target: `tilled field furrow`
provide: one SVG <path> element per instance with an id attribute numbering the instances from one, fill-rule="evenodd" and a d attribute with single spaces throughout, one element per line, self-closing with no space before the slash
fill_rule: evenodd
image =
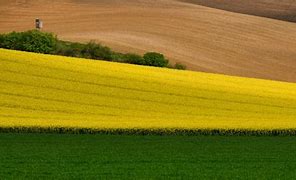
<path id="1" fill-rule="evenodd" d="M 43 107 L 45 108 L 49 106 L 45 104 L 50 104 L 56 109 L 62 109 L 71 105 L 74 109 L 71 111 L 75 112 L 75 108 L 92 109 L 93 111 L 97 111 L 101 109 L 108 110 L 108 109 L 114 111 L 112 112 L 118 114 L 122 113 L 122 117 L 127 115 L 123 111 L 132 112 L 141 112 L 143 113 L 141 117 L 145 117 L 147 112 L 149 111 L 150 115 L 157 114 L 161 114 L 164 116 L 168 116 L 167 111 L 161 109 L 155 110 L 156 109 L 151 109 L 143 104 L 143 109 L 135 108 L 131 108 L 120 106 L 121 105 L 116 106 L 112 106 L 104 104 L 105 103 L 99 104 L 92 104 L 92 102 L 88 103 L 75 102 L 60 100 L 44 98 L 37 97 L 35 96 L 17 95 L 9 93 L 4 93 L 0 92 L 0 95 L 7 95 L 9 100 L 9 97 L 18 97 L 15 101 L 19 101 L 15 104 L 23 104 L 23 103 L 18 102 L 22 100 L 33 104 L 31 105 L 37 104 L 39 107 Z M 186 110 L 179 112 L 174 112 L 174 115 L 180 117 L 188 117 L 186 116 L 192 117 L 196 116 L 205 115 L 203 112 L 216 110 L 216 112 L 212 113 L 206 115 L 211 115 L 215 116 L 222 112 L 229 112 L 235 116 L 235 114 L 240 114 L 240 117 L 244 117 L 246 114 L 248 117 L 252 116 L 256 117 L 256 114 L 260 114 L 264 117 L 268 115 L 269 118 L 273 116 L 285 115 L 286 116 L 295 114 L 292 112 L 288 113 L 286 112 L 284 113 L 279 110 L 275 112 L 264 113 L 260 111 L 253 111 L 243 110 L 232 108 L 227 108 L 223 107 L 215 108 L 204 105 L 199 106 L 201 107 L 187 107 Z M 38 105 L 40 102 L 44 102 L 45 105 Z M 27 99 L 35 100 L 33 101 L 25 100 Z M 188 108 L 193 109 L 188 111 L 187 112 Z M 180 108 L 183 109 L 182 105 L 180 105 Z M 8 106 L 3 106 L 6 107 Z"/>
<path id="2" fill-rule="evenodd" d="M 99 96 L 104 96 L 108 97 L 117 98 L 127 99 L 141 101 L 157 103 L 164 104 L 170 103 L 172 105 L 183 106 L 187 106 L 192 107 L 192 105 L 187 105 L 178 103 L 170 102 L 156 101 L 144 99 L 140 97 L 137 98 L 123 97 L 116 95 L 109 95 L 97 93 L 82 91 L 75 90 L 71 89 L 66 89 L 48 86 L 41 86 L 23 83 L 16 81 L 0 80 L 0 82 L 10 83 L 25 86 L 30 86 L 36 88 L 42 88 L 55 90 L 64 91 L 65 93 L 70 92 L 81 94 L 85 94 Z M 149 93 L 149 94 L 153 93 L 163 95 L 172 96 L 172 99 L 177 98 L 182 98 L 186 97 L 187 98 L 193 98 L 199 100 L 205 100 L 214 102 L 219 103 L 219 102 L 224 103 L 234 103 L 238 105 L 244 104 L 246 105 L 250 105 L 268 107 L 283 109 L 287 109 L 294 110 L 296 111 L 296 107 L 292 107 L 275 105 L 256 103 L 248 102 L 233 100 L 228 100 L 217 98 L 213 98 L 201 96 L 186 96 L 178 94 L 170 93 L 165 94 L 154 91 L 150 92 L 144 91 L 145 93 Z M 127 88 L 124 90 L 134 90 L 131 88 Z M 108 87 L 107 85 L 104 87 Z M 110 87 L 113 88 L 115 87 Z"/>
<path id="3" fill-rule="evenodd" d="M 193 88 L 200 91 L 207 91 L 209 90 L 204 88 L 209 85 L 219 87 L 219 90 L 213 89 L 210 91 L 220 93 L 227 93 L 230 87 L 236 88 L 249 89 L 250 87 L 242 87 L 238 84 L 237 77 L 234 77 L 230 79 L 227 79 L 227 84 L 215 81 L 220 75 L 222 77 L 223 75 L 208 74 L 208 76 L 200 76 L 200 79 L 206 80 L 206 83 L 197 79 L 192 79 L 192 76 L 181 74 L 170 76 L 164 76 L 167 78 L 146 75 L 144 77 L 140 72 L 136 73 L 124 72 L 112 70 L 112 72 L 116 72 L 116 74 L 108 74 L 105 72 L 110 72 L 110 68 L 98 67 L 94 69 L 93 68 L 91 72 L 84 69 L 77 70 L 73 70 L 65 68 L 53 67 L 46 64 L 31 64 L 27 62 L 22 62 L 22 60 L 17 61 L 9 59 L 1 59 L 1 60 L 18 64 L 22 64 L 26 66 L 23 70 L 25 71 L 32 66 L 33 67 L 38 67 L 38 69 L 34 69 L 34 74 L 39 69 L 42 69 L 41 73 L 45 70 L 53 71 L 50 77 L 56 77 L 55 74 L 56 72 L 63 73 L 67 76 L 69 73 L 72 77 L 79 76 L 82 80 L 83 77 L 87 77 L 91 79 L 97 79 L 97 77 L 109 79 L 114 79 L 124 81 L 128 79 L 133 81 L 135 83 L 137 82 L 146 84 L 148 87 L 152 84 L 159 85 L 167 84 L 170 86 L 177 88 L 188 87 Z M 265 85 L 264 80 L 259 80 L 263 83 L 254 82 L 247 82 L 252 84 L 252 88 L 256 88 L 260 89 L 264 88 L 264 93 L 270 95 L 274 94 L 274 89 L 270 87 L 281 87 L 281 82 L 274 83 L 272 85 Z M 288 89 L 283 89 L 280 92 L 288 93 L 292 95 L 296 95 L 296 92 L 288 90 L 292 87 L 296 87 L 296 84 L 290 83 L 291 87 L 285 87 Z M 66 58 L 72 61 L 74 60 L 73 65 L 77 61 L 79 62 L 77 58 Z M 250 95 L 248 94 L 243 94 L 233 91 L 232 94 L 241 95 Z M 80 62 L 77 66 L 72 66 L 78 69 L 81 65 L 83 66 L 84 64 Z M 97 68 L 99 68 L 101 72 L 103 68 L 104 73 L 96 73 Z M 166 73 L 161 68 L 156 68 L 164 74 Z M 11 68 L 5 71 L 15 72 Z M 71 65 L 71 63 L 67 61 L 66 65 Z M 264 96 L 256 95 L 259 97 L 266 97 L 266 95 Z M 222 88 L 226 88 L 226 90 L 220 90 Z M 186 83 L 189 80 L 191 84 Z M 241 78 L 243 79 L 248 80 L 247 78 Z M 87 81 L 87 82 L 94 83 L 94 82 Z M 153 74 L 157 74 L 157 70 L 156 72 Z M 121 72 L 123 76 L 121 78 Z M 85 76 L 81 76 L 83 73 Z M 212 76 L 218 76 L 213 78 Z M 195 85 L 196 82 L 199 85 Z M 104 63 L 103 61 L 99 63 Z M 150 70 L 153 72 L 153 69 Z M 183 79 L 186 78 L 186 81 Z M 16 67 L 15 65 L 12 66 Z"/>
<path id="4" fill-rule="evenodd" d="M 197 96 L 195 96 L 191 94 L 179 94 L 174 92 L 172 88 L 185 88 L 187 87 L 179 86 L 171 86 L 171 84 L 166 84 L 166 88 L 168 88 L 169 89 L 165 92 L 161 89 L 163 91 L 157 90 L 159 91 L 151 90 L 151 88 L 148 89 L 149 85 L 153 84 L 154 83 L 150 81 L 144 82 L 146 81 L 140 81 L 146 86 L 140 86 L 143 88 L 140 88 L 136 86 L 131 87 L 127 85 L 125 86 L 121 85 L 112 85 L 104 83 L 103 79 L 101 83 L 98 82 L 98 78 L 96 78 L 97 82 L 95 81 L 88 81 L 66 78 L 56 77 L 37 74 L 10 70 L 3 70 L 3 72 L 12 73 L 12 74 L 28 76 L 39 78 L 42 78 L 56 80 L 65 81 L 75 83 L 97 86 L 102 87 L 100 86 L 119 89 L 134 91 L 152 93 L 154 93 L 166 95 L 171 95 L 187 97 L 193 98 Z M 221 94 L 229 94 L 229 92 L 224 90 L 219 90 L 200 88 L 196 88 L 195 86 L 194 91 L 197 91 L 215 95 L 216 93 Z M 266 99 L 268 94 L 269 93 L 265 92 L 265 96 L 256 95 L 256 94 L 252 95 L 240 93 L 230 93 L 233 95 L 242 96 L 247 97 L 254 98 Z M 132 79 L 126 78 L 124 79 L 119 79 L 123 82 Z M 113 80 L 118 78 L 108 77 L 108 80 L 112 81 Z M 288 99 L 279 97 L 277 97 L 284 101 Z M 98 75 L 101 80 L 102 76 Z M 169 92 L 170 89 L 173 92 Z M 162 84 L 157 84 L 160 85 L 164 85 Z M 273 94 L 275 93 L 270 93 Z M 296 98 L 295 101 L 296 103 Z"/>

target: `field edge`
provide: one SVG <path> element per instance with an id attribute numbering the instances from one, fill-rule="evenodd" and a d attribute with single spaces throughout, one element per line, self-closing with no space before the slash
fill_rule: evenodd
<path id="1" fill-rule="evenodd" d="M 200 135 L 211 136 L 296 136 L 296 128 L 288 129 L 185 129 L 163 128 L 155 128 L 151 129 L 137 128 L 103 128 L 99 129 L 95 128 L 90 128 L 56 127 L 23 127 L 20 126 L 16 127 L 0 127 L 0 133 L 46 133 L 69 134 L 91 134 L 114 135 L 147 135 L 170 136 L 174 135 L 183 136 L 196 136 Z"/>

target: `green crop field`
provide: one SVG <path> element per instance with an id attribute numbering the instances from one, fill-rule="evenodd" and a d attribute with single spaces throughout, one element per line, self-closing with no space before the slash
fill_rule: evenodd
<path id="1" fill-rule="evenodd" d="M 240 137 L 234 136 L 230 137 L 222 136 L 161 136 L 87 135 L 47 134 L 0 134 L 0 179 L 121 179 L 222 179 L 294 179 L 296 175 L 295 137 L 248 137 L 244 136 Z"/>

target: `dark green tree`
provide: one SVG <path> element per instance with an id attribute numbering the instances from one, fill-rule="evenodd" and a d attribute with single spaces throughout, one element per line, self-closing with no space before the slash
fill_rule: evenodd
<path id="1" fill-rule="evenodd" d="M 144 57 L 145 65 L 151 66 L 162 67 L 166 67 L 168 66 L 168 62 L 170 62 L 166 59 L 165 59 L 164 55 L 159 53 L 153 52 L 149 52 L 145 54 L 144 53 L 143 59 Z"/>
<path id="2" fill-rule="evenodd" d="M 42 32 L 37 30 L 29 30 L 31 31 L 21 32 L 14 32 L 7 34 L 1 36 L 0 41 L 0 47 L 2 48 L 18 50 L 33 52 L 42 53 L 49 54 L 47 53 L 52 53 L 56 48 L 57 39 L 53 34 L 49 33 Z"/>
<path id="3" fill-rule="evenodd" d="M 128 54 L 124 54 L 123 57 L 123 61 L 127 63 L 140 65 L 144 65 L 145 63 L 144 59 L 140 55 L 129 53 Z"/>
<path id="4" fill-rule="evenodd" d="M 95 59 L 108 60 L 112 60 L 112 52 L 110 48 L 105 46 L 103 46 L 92 41 L 85 45 L 81 52 L 83 57 L 88 58 Z"/>

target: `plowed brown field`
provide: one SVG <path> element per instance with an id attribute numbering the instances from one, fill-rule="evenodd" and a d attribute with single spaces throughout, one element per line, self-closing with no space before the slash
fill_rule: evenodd
<path id="1" fill-rule="evenodd" d="M 181 0 L 181 1 L 215 8 L 241 13 L 253 15 L 266 17 L 283 20 L 286 21 L 296 22 L 296 0 Z"/>
<path id="2" fill-rule="evenodd" d="M 178 61 L 187 65 L 189 69 L 194 70 L 250 77 L 296 82 L 296 23 L 287 22 L 265 18 L 229 12 L 174 0 L 50 0 L 20 0 L 12 1 L 0 0 L 0 32 L 20 31 L 34 28 L 34 19 L 38 17 L 44 20 L 44 30 L 56 33 L 60 39 L 85 42 L 93 39 L 103 43 L 118 51 L 142 53 L 148 51 L 157 51 L 165 54 L 174 62 Z"/>

